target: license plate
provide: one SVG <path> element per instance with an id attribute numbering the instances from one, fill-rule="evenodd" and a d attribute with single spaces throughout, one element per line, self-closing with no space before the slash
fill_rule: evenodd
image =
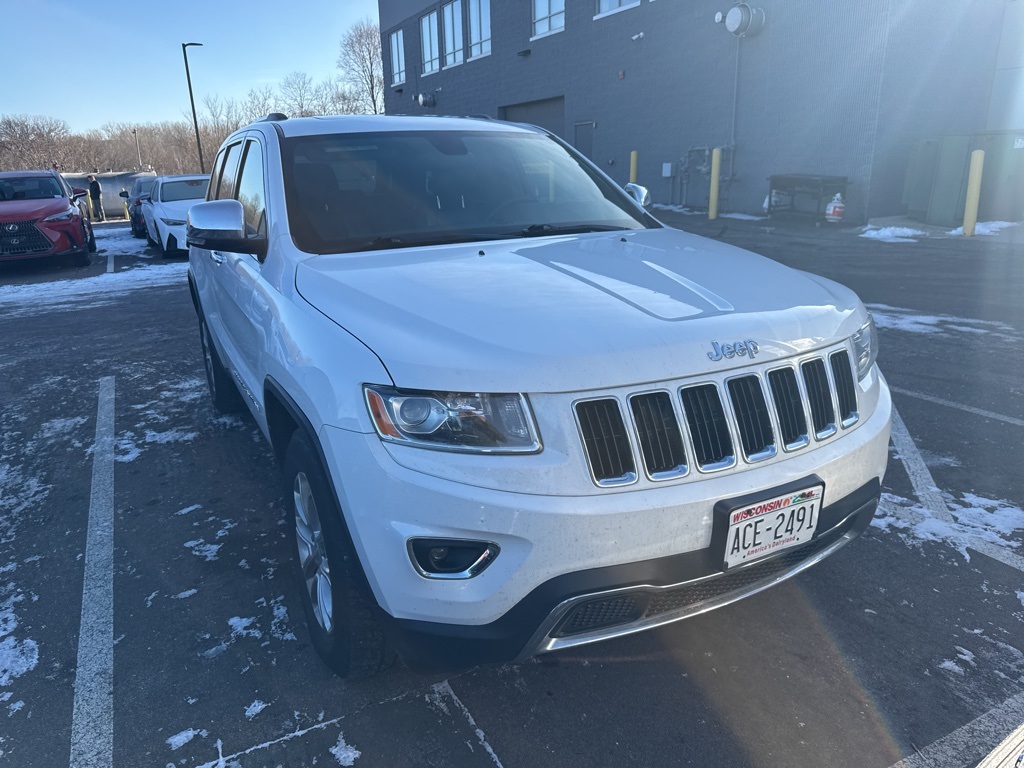
<path id="1" fill-rule="evenodd" d="M 725 563 L 727 568 L 764 557 L 808 542 L 813 538 L 818 522 L 822 505 L 824 486 L 820 485 L 763 500 L 730 511 L 725 553 Z"/>

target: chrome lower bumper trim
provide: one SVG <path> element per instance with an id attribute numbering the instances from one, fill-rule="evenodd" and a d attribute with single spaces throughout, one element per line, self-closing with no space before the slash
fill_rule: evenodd
<path id="1" fill-rule="evenodd" d="M 549 615 L 513 663 L 518 663 L 539 654 L 588 644 L 647 630 L 711 611 L 770 588 L 806 570 L 832 554 L 857 537 L 858 533 L 851 530 L 843 534 L 835 541 L 791 567 L 772 576 L 716 597 L 655 616 L 642 618 L 629 623 L 603 628 L 566 637 L 551 637 L 552 633 L 561 621 L 574 607 L 583 602 L 630 593 L 644 592 L 655 594 L 720 578 L 724 575 L 719 573 L 688 581 L 664 586 L 641 585 L 584 594 L 563 601 Z M 842 528 L 875 501 L 858 508 L 835 527 Z M 755 565 L 766 561 L 758 561 Z"/>

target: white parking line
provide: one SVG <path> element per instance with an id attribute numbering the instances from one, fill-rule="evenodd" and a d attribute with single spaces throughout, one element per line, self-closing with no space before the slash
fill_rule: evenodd
<path id="1" fill-rule="evenodd" d="M 113 762 L 113 526 L 114 420 L 114 376 L 100 379 L 85 560 L 83 593 L 73 709 L 70 763 L 71 768 L 109 768 Z"/>
<path id="2" fill-rule="evenodd" d="M 906 469 L 916 495 L 920 501 L 934 517 L 944 522 L 954 524 L 955 520 L 950 513 L 920 452 L 896 409 L 894 407 L 891 439 Z M 974 538 L 968 544 L 971 549 L 994 559 L 1014 569 L 1024 572 L 1024 558 L 1009 550 L 989 542 Z M 898 509 L 886 509 L 896 517 L 901 517 L 903 513 Z"/>
<path id="3" fill-rule="evenodd" d="M 481 745 L 486 751 L 498 768 L 503 768 L 502 763 L 486 739 L 484 732 L 477 724 L 475 720 L 467 708 L 454 692 L 447 679 L 433 686 L 435 692 L 441 695 L 450 697 L 462 713 L 469 724 L 474 730 L 478 740 Z"/>
<path id="4" fill-rule="evenodd" d="M 114 272 L 114 255 L 112 252 L 108 252 L 107 255 L 106 272 L 110 273 Z"/>
<path id="5" fill-rule="evenodd" d="M 1024 693 L 1011 697 L 1001 705 L 987 712 L 969 723 L 892 766 L 890 768 L 932 768 L 936 766 L 953 766 L 974 765 L 983 755 L 979 753 L 979 748 L 988 751 L 993 749 L 1024 720 Z"/>
<path id="6" fill-rule="evenodd" d="M 892 392 L 912 397 L 943 406 L 956 409 L 986 418 L 1003 422 L 1012 425 L 1024 427 L 1024 420 L 952 401 L 896 387 L 890 386 Z"/>

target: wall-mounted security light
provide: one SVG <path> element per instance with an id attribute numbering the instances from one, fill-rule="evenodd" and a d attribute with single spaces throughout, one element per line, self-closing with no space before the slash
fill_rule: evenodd
<path id="1" fill-rule="evenodd" d="M 750 37 L 759 33 L 764 27 L 766 18 L 764 10 L 759 8 L 752 8 L 748 3 L 739 3 L 725 13 L 717 12 L 714 17 L 716 23 L 724 23 L 726 30 L 738 37 Z"/>
<path id="2" fill-rule="evenodd" d="M 422 107 L 435 107 L 436 101 L 434 94 L 426 93 L 421 93 L 416 96 L 417 103 Z"/>

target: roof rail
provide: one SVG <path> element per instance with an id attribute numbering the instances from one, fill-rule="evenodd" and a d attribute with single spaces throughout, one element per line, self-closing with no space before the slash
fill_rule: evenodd
<path id="1" fill-rule="evenodd" d="M 255 122 L 273 122 L 286 120 L 289 118 L 285 114 L 278 112 L 272 112 L 261 118 Z"/>

